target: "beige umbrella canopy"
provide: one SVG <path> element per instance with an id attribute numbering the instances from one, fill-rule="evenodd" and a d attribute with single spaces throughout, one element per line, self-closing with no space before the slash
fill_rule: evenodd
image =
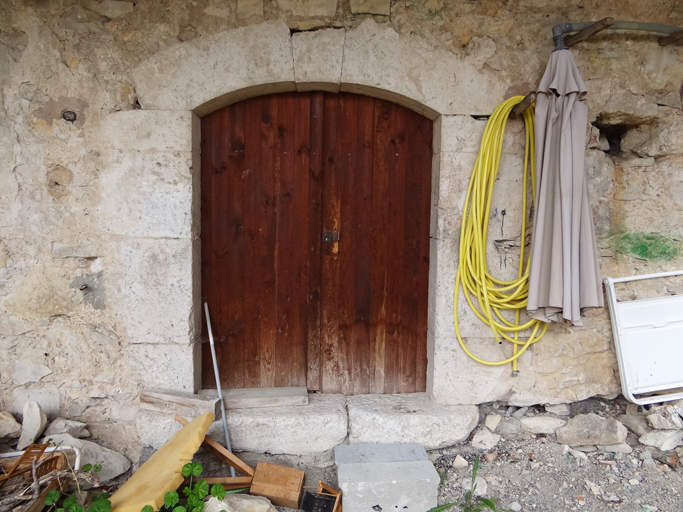
<path id="1" fill-rule="evenodd" d="M 584 169 L 586 131 L 588 120 L 588 107 L 584 102 L 586 89 L 570 50 L 564 49 L 553 52 L 538 90 L 535 113 L 536 181 L 537 200 L 531 245 L 529 288 L 527 311 L 531 317 L 546 322 L 567 320 L 576 326 L 582 326 L 581 314 L 587 309 L 604 306 L 597 249 Z"/>

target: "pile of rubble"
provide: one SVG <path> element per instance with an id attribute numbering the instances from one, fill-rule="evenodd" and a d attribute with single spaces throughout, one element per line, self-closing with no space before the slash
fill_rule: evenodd
<path id="1" fill-rule="evenodd" d="M 481 467 L 477 481 L 477 493 L 500 499 L 501 507 L 516 511 L 547 510 L 577 510 L 586 505 L 589 510 L 612 510 L 615 505 L 622 504 L 621 510 L 672 511 L 681 509 L 683 482 L 680 473 L 683 455 L 683 401 L 640 407 L 619 398 L 615 400 L 591 399 L 571 404 L 515 408 L 493 404 L 482 406 L 481 423 L 465 444 L 432 452 L 431 457 L 442 476 L 439 503 L 457 501 L 470 486 L 469 477 L 475 456 L 481 455 Z"/>
<path id="2" fill-rule="evenodd" d="M 0 411 L 0 462 L 2 466 L 0 477 L 0 511 L 11 510 L 42 510 L 40 504 L 48 492 L 64 482 L 65 474 L 70 479 L 75 478 L 89 486 L 107 484 L 130 469 L 131 463 L 125 456 L 85 439 L 91 436 L 85 423 L 68 419 L 58 418 L 49 423 L 45 413 L 37 402 L 29 401 L 24 405 L 21 425 L 10 412 Z M 83 466 L 97 468 L 97 476 L 79 471 Z"/>

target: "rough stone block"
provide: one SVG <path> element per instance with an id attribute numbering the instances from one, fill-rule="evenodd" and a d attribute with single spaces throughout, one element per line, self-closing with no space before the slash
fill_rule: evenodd
<path id="1" fill-rule="evenodd" d="M 374 510 L 401 510 L 419 512 L 429 510 L 437 505 L 437 492 L 440 478 L 432 463 L 427 460 L 420 461 L 359 463 L 340 464 L 338 468 L 338 482 L 343 493 L 344 509 L 348 512 L 366 512 Z"/>
<path id="2" fill-rule="evenodd" d="M 338 92 L 340 86 L 344 48 L 345 30 L 341 29 L 327 29 L 311 32 L 299 32 L 292 35 L 292 48 L 294 59 L 294 72 L 297 91 L 321 90 L 333 92 Z"/>
<path id="3" fill-rule="evenodd" d="M 377 96 L 405 105 L 434 119 L 440 114 L 469 114 L 473 112 L 491 112 L 502 99 L 507 87 L 487 73 L 476 69 L 472 64 L 443 49 L 434 49 L 419 38 L 411 35 L 400 35 L 389 26 L 379 25 L 372 19 L 366 19 L 358 27 L 347 32 L 345 46 L 341 90 L 361 93 L 370 90 Z"/>
<path id="4" fill-rule="evenodd" d="M 61 405 L 60 395 L 58 391 L 47 389 L 15 389 L 13 393 L 13 401 L 12 412 L 16 415 L 22 415 L 24 406 L 29 401 L 34 401 L 38 403 L 49 419 L 54 419 L 60 415 Z"/>
<path id="5" fill-rule="evenodd" d="M 136 237 L 179 238 L 189 238 L 192 234 L 192 216 L 193 198 L 192 175 L 192 156 L 189 152 L 151 151 L 147 152 L 129 151 L 121 153 L 114 151 L 111 155 L 109 166 L 99 174 L 100 189 L 108 192 L 101 197 L 97 213 L 98 225 L 103 232 Z"/>
<path id="6" fill-rule="evenodd" d="M 56 242 L 53 242 L 52 247 L 52 257 L 56 259 L 69 258 L 95 258 L 98 256 L 97 239 L 84 239 L 72 244 L 64 244 Z"/>
<path id="7" fill-rule="evenodd" d="M 336 13 L 338 0 L 277 0 L 278 7 L 282 10 L 290 13 L 295 16 L 306 17 L 313 17 L 332 18 Z"/>
<path id="8" fill-rule="evenodd" d="M 347 431 L 346 398 L 342 395 L 323 395 L 311 395 L 309 405 L 286 407 L 268 407 L 244 409 L 234 409 L 227 411 L 227 417 L 232 446 L 233 450 L 265 453 L 308 454 L 321 453 L 332 449 L 346 439 Z M 220 422 L 215 422 L 210 429 L 209 434 L 219 440 L 224 438 Z"/>
<path id="9" fill-rule="evenodd" d="M 391 0 L 350 0 L 351 12 L 355 14 L 375 14 L 389 16 L 390 14 L 390 8 Z"/>
<path id="10" fill-rule="evenodd" d="M 474 166 L 476 162 L 477 154 L 473 153 L 446 151 L 440 151 L 439 176 L 439 207 L 456 208 L 462 212 L 465 205 L 466 193 Z"/>
<path id="11" fill-rule="evenodd" d="M 51 369 L 45 365 L 32 363 L 27 361 L 19 360 L 15 360 L 14 368 L 14 372 L 12 375 L 13 384 L 22 385 L 31 382 L 38 382 L 44 377 L 53 373 Z"/>
<path id="12" fill-rule="evenodd" d="M 263 16 L 263 0 L 238 0 L 237 5 L 237 14 L 238 18 L 246 19 L 252 16 Z"/>
<path id="13" fill-rule="evenodd" d="M 192 393 L 161 389 L 146 389 L 140 393 L 140 405 L 141 409 L 170 414 L 178 414 L 189 419 L 193 419 L 201 415 L 206 412 L 211 412 L 218 420 L 221 415 L 220 400 L 217 398 L 199 395 Z"/>
<path id="14" fill-rule="evenodd" d="M 476 425 L 479 417 L 478 407 L 472 406 L 444 406 L 431 401 L 425 393 L 396 395 L 360 395 L 347 398 L 349 418 L 349 443 L 371 443 L 384 442 L 389 443 L 412 442 L 421 444 L 428 450 L 441 448 L 455 444 L 464 440 Z"/>
<path id="15" fill-rule="evenodd" d="M 109 278 L 108 298 L 115 316 L 132 344 L 169 343 L 188 344 L 196 339 L 194 310 L 193 241 L 188 239 L 122 239 L 110 249 L 111 267 Z M 153 385 L 150 387 L 168 387 L 161 385 Z"/>
<path id="16" fill-rule="evenodd" d="M 256 388 L 224 389 L 222 393 L 226 409 L 234 409 L 260 407 L 282 407 L 306 405 L 309 403 L 309 397 L 306 386 L 298 387 Z M 199 391 L 201 395 L 213 397 L 217 397 L 217 390 L 213 389 Z"/>
<path id="17" fill-rule="evenodd" d="M 440 152 L 455 152 L 478 153 L 479 151 L 483 134 L 487 121 L 474 119 L 471 115 L 445 115 L 441 117 L 441 129 Z"/>
<path id="18" fill-rule="evenodd" d="M 258 25 L 239 28 L 177 44 L 159 52 L 133 70 L 132 75 L 140 104 L 147 110 L 172 110 L 193 111 L 203 115 L 226 105 L 230 101 L 224 95 L 249 88 L 259 87 L 245 97 L 268 93 L 268 88 L 262 85 L 289 83 L 289 90 L 294 90 L 294 77 L 290 35 L 287 25 L 281 22 L 267 22 Z M 287 90 L 283 87 L 277 90 Z"/>
<path id="19" fill-rule="evenodd" d="M 146 387 L 153 388 L 160 388 L 190 392 L 194 391 L 195 384 L 196 364 L 200 350 L 197 345 L 184 345 L 174 343 L 170 344 L 159 344 L 151 345 L 147 344 L 137 345 L 133 344 L 128 347 L 125 356 L 127 364 L 139 383 Z"/>
<path id="20" fill-rule="evenodd" d="M 114 112 L 106 116 L 101 123 L 99 137 L 104 146 L 127 152 L 134 151 L 172 151 L 189 154 L 192 150 L 192 112 L 186 111 L 177 108 L 162 110 L 131 110 Z"/>
<path id="21" fill-rule="evenodd" d="M 156 450 L 162 446 L 178 432 L 182 427 L 179 423 L 175 421 L 173 415 L 142 410 L 137 415 L 135 419 L 136 426 L 141 441 L 144 446 L 149 446 Z"/>
<path id="22" fill-rule="evenodd" d="M 380 443 L 376 444 L 362 444 L 340 445 L 334 448 L 335 458 L 336 465 L 345 464 L 389 462 L 396 462 L 419 461 L 428 460 L 427 452 L 422 445 L 415 443 L 401 443 L 389 444 Z"/>

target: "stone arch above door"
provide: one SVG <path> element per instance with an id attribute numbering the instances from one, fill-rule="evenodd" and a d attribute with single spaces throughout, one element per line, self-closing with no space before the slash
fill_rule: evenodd
<path id="1" fill-rule="evenodd" d="M 269 22 L 235 29 L 212 36 L 174 45 L 158 53 L 139 65 L 132 74 L 141 107 L 147 110 L 191 110 L 201 116 L 242 99 L 275 92 L 318 90 L 355 92 L 396 102 L 434 119 L 441 115 L 466 115 L 491 112 L 502 99 L 507 87 L 477 64 L 476 59 L 462 58 L 446 50 L 434 48 L 418 37 L 400 35 L 388 25 L 381 25 L 369 18 L 351 30 L 331 28 L 291 34 L 289 29 L 283 22 Z"/>

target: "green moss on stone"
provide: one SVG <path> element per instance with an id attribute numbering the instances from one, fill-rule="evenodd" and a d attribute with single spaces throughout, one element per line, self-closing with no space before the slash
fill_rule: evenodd
<path id="1" fill-rule="evenodd" d="M 613 236 L 611 240 L 612 247 L 620 252 L 642 259 L 651 260 L 671 261 L 680 255 L 680 240 L 664 235 L 653 233 L 621 233 Z"/>

